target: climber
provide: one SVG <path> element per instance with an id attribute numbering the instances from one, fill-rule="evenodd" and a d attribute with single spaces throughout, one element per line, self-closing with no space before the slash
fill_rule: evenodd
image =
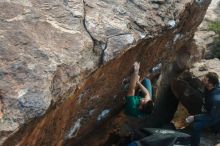
<path id="1" fill-rule="evenodd" d="M 192 137 L 191 142 L 191 146 L 199 146 L 200 141 L 200 137 L 201 131 L 205 128 L 211 127 L 215 125 L 220 123 L 220 86 L 218 76 L 217 74 L 213 72 L 210 72 L 206 74 L 203 79 L 202 82 L 205 88 L 205 106 L 206 112 L 205 112 L 201 114 L 188 116 L 186 119 L 187 124 L 188 123 L 192 123 L 192 131 L 191 135 Z"/>
<path id="2" fill-rule="evenodd" d="M 128 91 L 126 99 L 125 112 L 128 115 L 136 117 L 142 117 L 146 115 L 151 113 L 153 107 L 152 96 L 152 88 L 150 80 L 145 78 L 143 81 L 143 85 L 139 80 L 140 77 L 139 74 L 140 63 L 136 62 L 134 64 L 134 70 L 132 74 Z M 136 84 L 140 88 L 143 94 L 137 95 L 135 92 Z"/>

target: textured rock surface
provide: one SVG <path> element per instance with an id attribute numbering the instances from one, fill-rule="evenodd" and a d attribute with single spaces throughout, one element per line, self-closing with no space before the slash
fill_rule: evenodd
<path id="1" fill-rule="evenodd" d="M 214 57 L 214 56 L 212 53 L 213 50 L 216 46 L 215 42 L 215 38 L 218 37 L 218 33 L 217 35 L 214 31 L 210 31 L 208 27 L 209 23 L 212 22 L 220 21 L 220 1 L 218 0 L 212 0 L 212 1 L 208 9 L 203 21 L 198 28 L 198 30 L 195 34 L 194 40 L 195 38 L 196 42 L 196 43 L 198 47 L 198 50 L 200 50 L 200 54 L 198 54 L 198 57 L 202 57 L 208 59 L 210 59 Z"/>
<path id="2" fill-rule="evenodd" d="M 3 117 L 0 124 L 1 140 L 3 140 L 9 133 L 14 132 L 4 143 L 3 145 L 67 145 L 73 145 L 77 143 L 107 119 L 113 115 L 121 108 L 123 103 L 122 98 L 125 94 L 130 67 L 136 60 L 141 62 L 141 76 L 145 75 L 148 69 L 159 62 L 169 63 L 175 55 L 175 52 L 180 49 L 186 49 L 188 43 L 190 43 L 196 29 L 202 20 L 210 0 L 197 1 L 189 0 L 182 1 L 178 0 L 173 1 L 167 0 L 153 0 L 149 1 L 123 0 L 118 1 L 106 0 L 83 0 L 85 1 L 74 0 L 54 1 L 50 0 L 44 1 L 30 0 L 10 1 L 6 0 L 0 2 L 0 86 L 2 91 Z"/>
<path id="3" fill-rule="evenodd" d="M 202 60 L 199 62 L 195 63 L 191 69 L 191 73 L 192 71 L 194 75 L 201 78 L 204 75 L 209 72 L 215 72 L 219 75 L 217 76 L 220 76 L 220 68 L 218 67 L 220 60 L 216 58 L 217 59 L 207 60 Z"/>
<path id="4" fill-rule="evenodd" d="M 190 114 L 195 115 L 193 114 L 198 114 L 201 112 L 202 106 L 203 95 L 202 93 L 204 89 L 201 81 L 205 74 L 206 74 L 209 72 L 216 72 L 220 77 L 220 69 L 217 67 L 219 63 L 219 59 L 214 59 L 210 60 L 203 60 L 200 62 L 195 63 L 192 67 L 189 72 L 185 72 L 180 75 L 173 83 L 172 86 L 172 90 L 175 95 L 186 108 Z"/>
<path id="5" fill-rule="evenodd" d="M 0 89 L 2 89 L 3 95 L 2 101 L 4 105 L 3 113 L 4 113 L 0 126 L 0 131 L 14 131 L 20 125 L 26 122 L 30 119 L 44 114 L 52 101 L 57 101 L 59 97 L 71 88 L 78 82 L 73 78 L 81 73 L 79 72 L 86 69 L 92 70 L 98 62 L 92 50 L 93 44 L 91 39 L 84 27 L 82 23 L 83 15 L 82 5 L 76 10 L 77 17 L 73 14 L 75 5 L 76 6 L 82 3 L 78 2 L 75 3 L 71 9 L 69 6 L 57 1 L 49 1 L 45 2 L 41 1 L 20 1 L 2 2 L 1 0 L 0 5 L 1 9 L 0 20 L 0 58 L 1 62 L 0 69 Z M 59 74 L 59 68 L 64 68 L 62 78 L 56 80 L 52 80 L 54 75 Z M 73 79 L 73 82 L 68 82 Z"/>

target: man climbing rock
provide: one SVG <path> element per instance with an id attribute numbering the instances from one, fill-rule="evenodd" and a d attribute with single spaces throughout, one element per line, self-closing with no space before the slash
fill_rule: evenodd
<path id="1" fill-rule="evenodd" d="M 152 87 L 149 79 L 143 79 L 144 85 L 139 81 L 139 72 L 140 64 L 137 62 L 135 62 L 134 65 L 134 70 L 132 74 L 128 91 L 126 99 L 125 112 L 128 115 L 136 117 L 143 117 L 150 113 L 152 109 L 153 105 L 152 100 Z M 142 90 L 140 91 L 144 94 L 139 95 L 135 94 L 136 84 Z"/>

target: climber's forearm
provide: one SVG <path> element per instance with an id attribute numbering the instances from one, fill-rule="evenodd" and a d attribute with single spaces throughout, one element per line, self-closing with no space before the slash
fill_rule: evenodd
<path id="1" fill-rule="evenodd" d="M 145 95 L 145 98 L 147 98 L 151 99 L 151 97 L 149 92 L 138 80 L 137 84 L 141 90 Z"/>

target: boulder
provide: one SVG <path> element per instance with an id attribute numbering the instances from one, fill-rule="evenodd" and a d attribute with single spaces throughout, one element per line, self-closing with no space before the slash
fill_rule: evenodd
<path id="1" fill-rule="evenodd" d="M 121 0 L 117 1 L 107 0 L 69 0 L 59 1 L 49 0 L 45 1 L 33 0 L 2 0 L 0 4 L 0 69 L 1 109 L 3 116 L 0 121 L 1 143 L 6 146 L 21 145 L 39 145 L 43 146 L 54 145 L 76 145 L 91 133 L 122 109 L 124 103 L 123 97 L 126 93 L 127 81 L 129 78 L 132 65 L 136 60 L 141 63 L 140 77 L 147 75 L 149 69 L 160 62 L 169 65 L 175 57 L 178 50 L 191 50 L 188 44 L 192 43 L 192 38 L 196 29 L 201 22 L 206 12 L 206 10 L 211 0 L 196 1 L 192 0 L 179 1 L 181 0 L 153 1 Z M 95 140 L 95 135 L 91 139 Z M 190 54 L 193 55 L 192 50 Z"/>
<path id="2" fill-rule="evenodd" d="M 195 63 L 189 71 L 184 72 L 180 75 L 174 80 L 173 81 L 171 87 L 173 92 L 175 96 L 186 108 L 190 114 L 195 115 L 193 114 L 198 114 L 202 112 L 202 108 L 204 95 L 204 88 L 201 81 L 204 76 L 209 72 L 214 72 L 220 75 L 220 71 L 218 67 L 217 67 L 220 62 L 219 59 L 213 59 L 211 60 L 202 60 L 199 62 Z"/>

